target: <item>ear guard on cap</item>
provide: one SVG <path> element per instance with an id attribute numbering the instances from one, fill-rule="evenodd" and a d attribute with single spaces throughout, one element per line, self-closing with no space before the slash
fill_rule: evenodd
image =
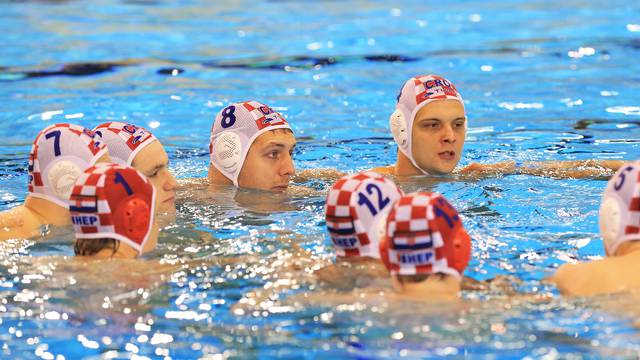
<path id="1" fill-rule="evenodd" d="M 407 122 L 405 118 L 404 114 L 400 109 L 396 109 L 392 114 L 389 119 L 390 128 L 395 142 L 397 143 L 399 147 L 405 150 L 408 144 L 408 135 Z"/>
<path id="2" fill-rule="evenodd" d="M 119 219 L 124 226 L 126 236 L 141 244 L 144 237 L 148 230 L 151 213 L 149 204 L 139 197 L 134 195 L 123 204 L 119 208 L 117 212 Z"/>
<path id="3" fill-rule="evenodd" d="M 232 131 L 228 131 L 219 135 L 219 137 L 214 141 L 212 156 L 216 158 L 218 163 L 227 174 L 224 174 L 236 183 L 232 174 L 239 173 L 241 164 L 242 152 L 242 146 L 240 136 Z"/>
<path id="4" fill-rule="evenodd" d="M 622 220 L 622 208 L 619 199 L 613 196 L 609 196 L 604 199 L 599 210 L 599 220 L 600 230 L 604 245 L 607 255 L 613 255 L 615 252 L 620 242 L 618 241 L 620 236 L 620 227 Z"/>
<path id="5" fill-rule="evenodd" d="M 77 178 L 82 174 L 83 170 L 76 162 L 69 160 L 59 160 L 52 164 L 46 171 L 46 178 L 53 193 L 62 201 L 67 202 Z"/>
<path id="6" fill-rule="evenodd" d="M 453 256 L 451 267 L 455 269 L 462 275 L 470 260 L 471 256 L 471 239 L 469 235 L 464 228 L 460 227 L 455 236 L 453 240 Z"/>

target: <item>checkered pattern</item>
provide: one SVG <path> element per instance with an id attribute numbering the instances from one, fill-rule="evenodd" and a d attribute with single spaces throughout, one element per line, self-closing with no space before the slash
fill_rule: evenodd
<path id="1" fill-rule="evenodd" d="M 453 83 L 443 77 L 435 75 L 423 75 L 414 77 L 406 81 L 397 97 L 396 111 L 392 117 L 399 112 L 404 120 L 406 127 L 406 140 L 402 143 L 398 143 L 399 149 L 412 163 L 416 168 L 421 169 L 415 161 L 412 152 L 412 130 L 415 117 L 419 110 L 433 101 L 444 100 L 457 100 L 464 106 L 463 100 Z M 391 124 L 395 123 L 391 120 Z M 393 125 L 391 125 L 393 133 Z"/>
<path id="2" fill-rule="evenodd" d="M 81 126 L 67 123 L 49 125 L 39 133 L 34 141 L 29 155 L 28 170 L 29 174 L 28 189 L 30 196 L 43 198 L 64 207 L 68 207 L 67 198 L 61 198 L 54 189 L 55 184 L 51 184 L 49 180 L 49 171 L 57 164 L 63 161 L 70 162 L 82 170 L 93 164 L 107 152 L 106 146 L 98 139 L 92 131 Z"/>
<path id="3" fill-rule="evenodd" d="M 155 200 L 155 190 L 150 182 L 138 171 L 127 166 L 117 164 L 101 163 L 87 169 L 77 180 L 71 195 L 69 208 L 73 225 L 77 238 L 95 239 L 100 238 L 112 238 L 126 243 L 141 253 L 150 233 L 154 218 L 153 211 Z M 133 199 L 139 199 L 148 205 L 149 212 L 148 217 L 149 221 L 145 224 L 139 224 L 144 227 L 138 236 L 132 236 L 126 230 L 122 213 L 126 203 Z"/>
<path id="4" fill-rule="evenodd" d="M 392 274 L 405 275 L 443 273 L 460 277 L 469 260 L 470 254 L 470 239 L 464 230 L 456 210 L 439 194 L 424 192 L 418 192 L 403 197 L 397 201 L 391 209 L 387 217 L 386 236 L 380 245 L 380 250 L 383 261 Z"/>
<path id="5" fill-rule="evenodd" d="M 606 209 L 603 205 L 600 210 L 600 217 L 601 229 L 612 229 L 614 232 L 614 236 L 603 233 L 603 238 L 608 255 L 613 255 L 619 246 L 624 242 L 631 241 L 640 240 L 640 161 L 626 163 L 620 167 L 616 173 L 609 181 L 603 197 L 602 205 L 613 200 L 617 205 L 617 210 Z"/>
<path id="6" fill-rule="evenodd" d="M 269 107 L 265 105 L 255 101 L 242 102 L 242 106 L 254 117 L 257 128 L 261 130 L 267 127 L 271 126 L 282 125 L 286 125 L 287 123 L 280 113 L 274 111 Z"/>
<path id="7" fill-rule="evenodd" d="M 228 105 L 218 113 L 212 125 L 209 148 L 211 164 L 238 187 L 238 177 L 250 147 L 256 138 L 264 132 L 277 129 L 292 129 L 288 123 L 281 114 L 274 111 L 268 106 L 256 101 L 247 101 Z"/>
<path id="8" fill-rule="evenodd" d="M 402 191 L 390 180 L 375 172 L 364 172 L 355 174 L 344 176 L 333 185 L 327 196 L 326 203 L 326 224 L 337 255 L 342 257 L 363 256 L 379 258 L 378 245 L 379 240 L 378 229 L 378 222 L 383 219 L 393 202 L 402 196 Z M 377 214 L 372 214 L 371 209 L 363 202 L 362 197 L 368 198 Z M 388 202 L 383 202 L 384 207 L 379 209 L 381 201 L 387 198 Z M 378 193 L 374 188 L 379 189 L 382 199 L 378 198 Z"/>
<path id="9" fill-rule="evenodd" d="M 130 166 L 138 152 L 157 139 L 153 134 L 144 128 L 131 124 L 120 122 L 109 122 L 98 125 L 93 131 L 100 137 L 102 142 L 108 147 L 111 160 L 116 163 Z"/>

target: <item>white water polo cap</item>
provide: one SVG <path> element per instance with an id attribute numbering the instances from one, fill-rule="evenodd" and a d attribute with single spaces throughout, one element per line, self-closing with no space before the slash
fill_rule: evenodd
<path id="1" fill-rule="evenodd" d="M 362 172 L 356 174 L 344 176 L 333 185 L 327 196 L 326 203 L 326 224 L 337 256 L 345 257 L 366 256 L 379 259 L 379 243 L 384 233 L 384 220 L 393 203 L 404 194 L 393 181 L 375 172 Z"/>
<path id="2" fill-rule="evenodd" d="M 224 176 L 231 180 L 236 187 L 238 186 L 238 178 L 250 147 L 257 137 L 268 131 L 278 129 L 291 129 L 288 123 L 280 113 L 276 112 L 268 106 L 256 101 L 246 101 L 232 104 L 226 107 L 217 114 L 211 129 L 209 149 L 210 153 L 210 160 L 214 167 L 220 171 Z"/>
<path id="3" fill-rule="evenodd" d="M 601 234 L 607 255 L 613 256 L 621 244 L 628 241 L 640 240 L 640 162 L 636 161 L 627 163 L 620 167 L 614 175 L 608 182 L 601 204 L 599 212 L 599 222 Z"/>
<path id="4" fill-rule="evenodd" d="M 429 103 L 440 100 L 457 100 L 464 106 L 463 99 L 454 84 L 442 77 L 435 75 L 427 75 L 413 77 L 405 82 L 397 98 L 396 108 L 394 112 L 390 117 L 390 128 L 395 142 L 397 143 L 400 150 L 411 162 L 416 168 L 421 170 L 425 174 L 430 175 L 427 171 L 419 167 L 414 158 L 412 151 L 412 129 L 416 114 L 421 109 Z"/>
<path id="5" fill-rule="evenodd" d="M 93 130 L 95 134 L 101 137 L 102 142 L 106 145 L 109 150 L 109 154 L 112 162 L 123 165 L 131 166 L 136 155 L 145 147 L 158 139 L 153 134 L 144 128 L 131 124 L 120 122 L 108 122 L 99 125 Z"/>
<path id="6" fill-rule="evenodd" d="M 145 245 L 149 238 L 154 220 L 155 189 L 148 179 L 135 169 L 127 166 L 110 163 L 101 163 L 87 169 L 78 179 L 74 186 L 70 199 L 70 213 L 77 239 L 92 239 L 109 238 L 124 242 L 142 254 Z"/>
<path id="7" fill-rule="evenodd" d="M 70 124 L 54 124 L 46 128 L 39 133 L 34 142 L 30 153 L 28 166 L 29 178 L 28 188 L 29 196 L 45 199 L 68 209 L 69 196 L 76 180 L 85 169 L 95 164 L 98 159 L 107 153 L 107 148 L 92 131 L 81 126 Z"/>
<path id="8" fill-rule="evenodd" d="M 416 192 L 403 197 L 393 205 L 387 217 L 386 234 L 380 245 L 380 251 L 383 262 L 392 275 L 408 275 L 442 273 L 454 276 L 460 280 L 470 259 L 471 253 L 471 240 L 464 228 L 457 212 L 442 195 L 426 192 Z"/>

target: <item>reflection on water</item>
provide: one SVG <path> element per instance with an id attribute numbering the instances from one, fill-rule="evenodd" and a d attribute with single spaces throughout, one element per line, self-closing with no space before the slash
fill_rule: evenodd
<path id="1" fill-rule="evenodd" d="M 0 209 L 21 203 L 26 193 L 26 164 L 33 136 L 48 123 L 72 121 L 88 127 L 107 121 L 129 121 L 150 127 L 167 146 L 173 169 L 181 180 L 206 176 L 210 121 L 225 103 L 253 98 L 269 102 L 288 118 L 300 143 L 294 155 L 298 170 L 331 167 L 347 173 L 392 164 L 397 152 L 387 127 L 399 86 L 416 73 L 442 73 L 454 81 L 464 96 L 470 124 L 461 165 L 478 162 L 639 158 L 638 81 L 637 2 L 610 1 L 605 8 L 597 1 L 514 2 L 501 0 L 479 4 L 469 1 L 441 4 L 409 1 L 391 6 L 382 2 L 329 3 L 256 2 L 248 12 L 245 3 L 112 1 L 95 4 L 80 2 L 13 2 L 4 4 L 0 22 L 6 29 L 0 60 L 0 181 Z M 373 296 L 358 299 L 312 273 L 333 261 L 331 245 L 325 233 L 324 200 L 329 180 L 305 180 L 285 196 L 223 187 L 213 191 L 197 181 L 180 190 L 176 224 L 165 225 L 157 250 L 138 262 L 83 262 L 72 259 L 72 230 L 51 228 L 34 241 L 14 240 L 0 244 L 0 358 L 191 358 L 346 357 L 375 358 L 467 356 L 535 358 L 635 357 L 640 348 L 635 295 L 592 299 L 562 299 L 544 280 L 562 263 L 602 257 L 596 214 L 605 182 L 596 180 L 563 180 L 517 175 L 474 181 L 458 177 L 397 179 L 404 191 L 428 190 L 442 192 L 458 209 L 473 240 L 473 259 L 465 274 L 476 280 L 507 279 L 507 287 L 465 289 L 461 302 L 433 305 L 390 300 L 386 280 L 377 281 Z M 358 289 L 356 297 L 372 290 Z"/>

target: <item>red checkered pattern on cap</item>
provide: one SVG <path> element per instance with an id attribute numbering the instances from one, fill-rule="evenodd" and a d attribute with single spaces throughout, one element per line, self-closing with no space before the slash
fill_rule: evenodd
<path id="1" fill-rule="evenodd" d="M 155 196 L 155 191 L 149 180 L 136 170 L 126 165 L 100 163 L 87 169 L 77 180 L 70 198 L 70 212 L 77 238 L 110 238 L 125 242 L 141 253 L 145 242 L 148 238 L 153 221 L 153 207 Z M 133 200 L 140 201 L 148 205 L 148 213 L 126 215 L 126 205 Z M 148 222 L 132 228 L 137 232 L 133 236 L 128 232 L 132 225 L 126 223 L 125 217 L 129 217 L 129 221 L 136 221 L 132 216 L 142 220 L 147 215 Z"/>
<path id="2" fill-rule="evenodd" d="M 389 213 L 387 218 L 386 239 L 381 242 L 381 256 L 391 273 L 403 275 L 428 274 L 439 272 L 459 275 L 459 270 L 453 268 L 454 252 L 451 243 L 461 224 L 457 211 L 439 194 L 424 192 L 409 194 L 397 201 Z"/>
<path id="3" fill-rule="evenodd" d="M 253 117 L 255 121 L 257 127 L 261 130 L 269 126 L 282 125 L 288 124 L 282 115 L 269 107 L 263 104 L 256 101 L 250 101 L 242 103 L 242 105 Z"/>
<path id="4" fill-rule="evenodd" d="M 79 177 L 75 184 L 70 197 L 70 214 L 73 216 L 87 214 L 98 216 L 98 222 L 90 225 L 74 224 L 74 228 L 77 233 L 87 234 L 102 233 L 113 233 L 115 230 L 113 224 L 112 212 L 108 202 L 103 193 L 97 189 L 104 187 L 107 170 L 115 168 L 122 168 L 118 165 L 114 164 L 101 164 L 89 168 Z"/>
<path id="5" fill-rule="evenodd" d="M 131 124 L 120 122 L 109 122 L 100 125 L 93 130 L 98 131 L 109 131 L 119 136 L 131 151 L 136 150 L 141 145 L 151 139 L 155 139 L 155 136 L 150 132 L 144 128 Z"/>
<path id="6" fill-rule="evenodd" d="M 413 78 L 415 86 L 416 100 L 416 105 L 428 100 L 460 99 L 460 95 L 454 85 L 446 79 L 440 76 L 434 75 L 427 75 Z"/>
<path id="7" fill-rule="evenodd" d="M 326 221 L 337 255 L 346 257 L 357 256 L 363 256 L 362 252 L 362 248 L 371 244 L 371 241 L 366 231 L 374 224 L 359 224 L 360 219 L 357 210 L 353 205 L 358 202 L 351 199 L 356 196 L 357 191 L 361 185 L 365 180 L 372 180 L 390 183 L 392 182 L 376 172 L 362 172 L 355 174 L 346 176 L 338 180 L 332 187 L 327 195 L 326 204 Z M 393 184 L 398 194 L 402 193 L 400 189 L 394 184 Z M 347 238 L 353 240 L 347 242 L 338 240 Z"/>

